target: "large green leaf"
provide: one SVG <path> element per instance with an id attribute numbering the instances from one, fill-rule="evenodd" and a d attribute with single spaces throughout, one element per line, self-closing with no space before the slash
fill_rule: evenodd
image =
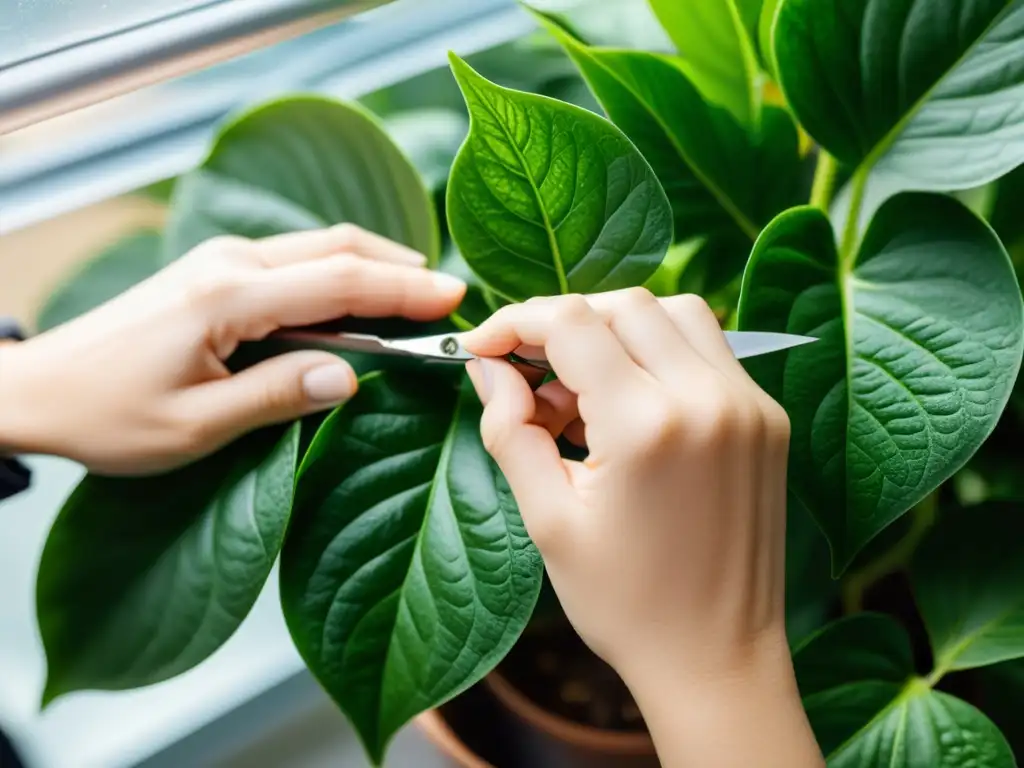
<path id="1" fill-rule="evenodd" d="M 497 292 L 513 300 L 571 292 L 589 293 L 640 285 L 658 268 L 673 237 L 670 203 L 649 164 L 618 128 L 595 113 L 545 97 L 511 90 L 490 83 L 453 54 L 450 65 L 466 99 L 471 116 L 470 133 L 454 164 L 447 192 L 447 212 L 450 231 L 463 256 L 475 272 Z"/>
<path id="2" fill-rule="evenodd" d="M 373 374 L 363 379 L 357 396 L 325 420 L 300 468 L 293 524 L 282 555 L 281 592 L 285 616 L 295 643 L 312 672 L 351 720 L 373 761 L 379 764 L 394 733 L 418 713 L 439 705 L 481 679 L 508 652 L 529 619 L 541 586 L 542 562 L 526 533 L 505 480 L 485 452 L 479 439 L 480 403 L 467 382 L 455 388 L 452 378 L 406 377 Z"/>
<path id="3" fill-rule="evenodd" d="M 611 120 L 627 134 L 653 166 L 673 205 L 675 238 L 684 240 L 699 236 L 708 238 L 717 263 L 730 265 L 719 269 L 727 275 L 720 283 L 741 272 L 750 244 L 773 216 L 798 202 L 800 169 L 797 132 L 792 120 L 784 110 L 774 107 L 764 109 L 760 134 L 751 134 L 726 110 L 706 101 L 674 58 L 658 54 L 587 47 L 552 19 L 538 14 L 538 18 L 565 47 Z"/>
<path id="4" fill-rule="evenodd" d="M 794 662 L 808 717 L 830 768 L 1015 768 L 1016 764 L 1004 736 L 978 709 L 952 696 L 931 690 L 923 680 L 914 677 L 909 638 L 896 620 L 883 615 L 859 614 L 841 620 L 823 629 L 795 652 Z"/>
<path id="5" fill-rule="evenodd" d="M 850 682 L 875 681 L 902 685 L 910 679 L 914 672 L 913 656 L 908 635 L 898 621 L 888 615 L 872 613 L 861 613 L 838 619 L 808 638 L 794 650 L 794 666 L 801 694 L 804 698 Z"/>
<path id="6" fill-rule="evenodd" d="M 210 236 L 225 234 L 258 237 L 349 222 L 412 247 L 436 263 L 440 246 L 435 210 L 418 172 L 387 134 L 375 117 L 359 106 L 313 96 L 296 96 L 266 103 L 240 116 L 222 130 L 201 167 L 181 178 L 176 186 L 166 236 L 166 257 L 173 260 Z"/>
<path id="7" fill-rule="evenodd" d="M 925 190 L 952 190 L 976 186 L 996 178 L 1024 161 L 1024 112 L 1019 108 L 1024 80 L 1024 0 L 885 0 L 783 0 L 778 12 L 774 37 L 775 57 L 784 92 L 803 126 L 828 152 L 846 164 L 901 180 L 901 187 Z"/>
<path id="8" fill-rule="evenodd" d="M 86 477 L 66 502 L 51 530 L 42 555 L 37 584 L 37 615 L 48 664 L 44 703 L 69 692 L 87 689 L 120 690 L 152 684 L 175 676 L 202 662 L 232 635 L 257 599 L 281 547 L 290 514 L 300 428 L 296 423 L 283 432 L 279 428 L 251 434 L 202 462 L 163 475 L 145 478 Z"/>
<path id="9" fill-rule="evenodd" d="M 158 271 L 162 265 L 161 256 L 162 239 L 159 231 L 143 230 L 125 237 L 88 261 L 80 268 L 66 277 L 62 284 L 52 293 L 37 316 L 36 324 L 38 331 L 44 331 L 68 321 L 102 304 Z"/>
<path id="10" fill-rule="evenodd" d="M 787 516 L 786 533 L 786 566 L 785 599 L 787 636 L 791 645 L 799 643 L 823 624 L 830 610 L 837 601 L 839 583 L 829 576 L 829 549 L 825 538 L 808 512 L 797 505 L 790 505 Z"/>
<path id="11" fill-rule="evenodd" d="M 913 561 L 912 576 L 916 600 L 927 627 L 938 669 L 943 671 L 973 668 L 1024 657 L 1024 519 L 1019 502 L 993 502 L 979 506 L 947 513 L 921 544 Z"/>
<path id="12" fill-rule="evenodd" d="M 754 128 L 759 122 L 761 105 L 759 68 L 754 43 L 763 0 L 701 0 L 688 2 L 677 0 L 649 0 L 653 10 L 680 53 L 681 65 L 707 99 L 726 108 L 741 125 Z"/>
<path id="13" fill-rule="evenodd" d="M 758 239 L 745 275 L 739 313 L 740 329 L 806 334 L 820 339 L 787 354 L 748 361 L 750 373 L 788 410 L 792 424 L 790 487 L 792 499 L 811 511 L 830 540 L 834 574 L 841 573 L 864 545 L 963 466 L 993 430 L 1009 398 L 1024 348 L 1024 308 L 1013 271 L 1002 245 L 987 226 L 955 200 L 931 194 L 905 193 L 889 200 L 877 213 L 859 250 L 843 261 L 837 256 L 832 228 L 822 212 L 813 208 L 797 208 L 778 217 Z"/>

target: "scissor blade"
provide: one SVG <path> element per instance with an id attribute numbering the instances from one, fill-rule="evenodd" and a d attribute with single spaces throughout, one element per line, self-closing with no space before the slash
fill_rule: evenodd
<path id="1" fill-rule="evenodd" d="M 404 339 L 387 340 L 382 343 L 392 350 L 432 360 L 459 362 L 465 362 L 476 357 L 463 348 L 458 334 L 454 333 Z"/>
<path id="2" fill-rule="evenodd" d="M 726 331 L 725 336 L 737 360 L 771 353 L 791 348 L 816 341 L 817 338 L 784 333 L 739 331 Z"/>
<path id="3" fill-rule="evenodd" d="M 279 340 L 303 344 L 325 349 L 374 354 L 409 354 L 392 348 L 389 343 L 376 336 L 353 333 L 331 333 L 315 330 L 288 329 L 275 332 L 272 336 Z"/>

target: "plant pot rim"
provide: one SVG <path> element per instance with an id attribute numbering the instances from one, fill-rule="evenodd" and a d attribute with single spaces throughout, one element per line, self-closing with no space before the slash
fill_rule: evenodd
<path id="1" fill-rule="evenodd" d="M 452 760 L 461 768 L 495 768 L 492 764 L 483 759 L 469 749 L 444 718 L 439 709 L 435 708 L 422 713 L 416 717 L 415 722 L 417 726 L 427 739 L 447 757 Z"/>
<path id="2" fill-rule="evenodd" d="M 491 692 L 502 704 L 527 723 L 553 737 L 582 749 L 610 754 L 635 756 L 656 755 L 653 741 L 647 732 L 624 732 L 601 729 L 573 721 L 542 708 L 523 694 L 503 675 L 496 670 L 485 676 L 484 683 Z"/>

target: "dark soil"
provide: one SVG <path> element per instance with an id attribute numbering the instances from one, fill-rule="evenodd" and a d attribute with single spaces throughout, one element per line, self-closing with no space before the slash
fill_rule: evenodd
<path id="1" fill-rule="evenodd" d="M 596 728 L 628 733 L 645 732 L 646 728 L 639 710 L 627 687 L 613 669 L 590 651 L 565 618 L 554 617 L 541 621 L 534 621 L 498 668 L 500 673 L 520 692 L 540 707 L 571 721 Z"/>

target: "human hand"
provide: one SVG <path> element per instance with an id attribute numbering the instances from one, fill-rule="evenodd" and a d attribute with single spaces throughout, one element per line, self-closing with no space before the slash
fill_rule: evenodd
<path id="1" fill-rule="evenodd" d="M 242 342 L 260 340 L 279 327 L 311 324 L 349 315 L 376 317 L 399 315 L 422 321 L 439 319 L 457 308 L 466 286 L 455 278 L 424 269 L 425 257 L 409 249 L 348 224 L 326 229 L 291 233 L 253 241 L 237 238 L 214 238 L 101 307 L 28 341 L 0 347 L 0 452 L 46 453 L 66 456 L 104 474 L 143 474 L 177 467 L 211 452 L 251 430 L 335 406 L 355 394 L 357 382 L 350 365 L 326 351 L 298 351 L 274 357 L 232 375 L 224 363 Z"/>
<path id="2" fill-rule="evenodd" d="M 590 647 L 617 670 L 636 695 L 666 765 L 820 765 L 820 757 L 800 706 L 784 629 L 785 490 L 789 424 L 785 411 L 756 385 L 735 358 L 712 311 L 696 296 L 678 296 L 659 301 L 642 288 L 604 294 L 537 299 L 504 308 L 461 340 L 469 352 L 492 358 L 526 347 L 542 347 L 558 378 L 533 391 L 516 369 L 498 358 L 470 362 L 469 372 L 485 405 L 481 430 L 484 443 L 505 474 L 567 616 Z M 554 438 L 566 429 L 585 440 L 590 454 L 584 462 L 561 460 Z M 731 725 L 766 732 L 754 749 L 745 752 Z M 729 749 L 700 751 L 708 739 L 733 741 Z M 793 737 L 770 758 L 771 743 L 789 732 Z M 684 717 L 683 701 L 692 702 Z"/>

